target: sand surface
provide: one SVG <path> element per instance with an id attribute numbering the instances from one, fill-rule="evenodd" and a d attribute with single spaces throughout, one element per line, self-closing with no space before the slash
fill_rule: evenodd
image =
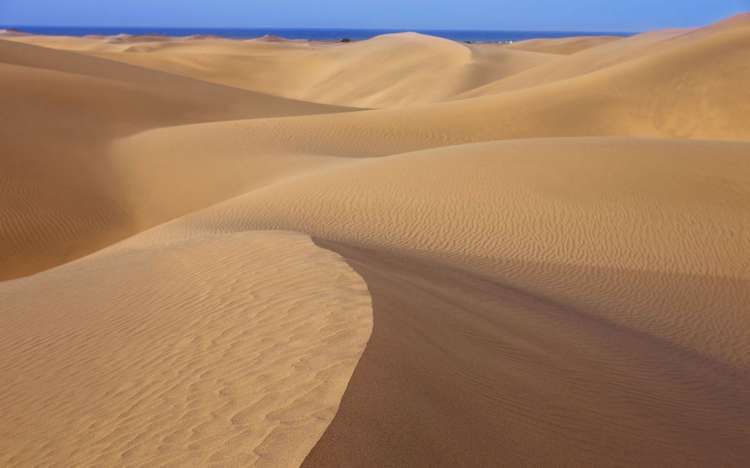
<path id="1" fill-rule="evenodd" d="M 80 38 L 0 33 L 0 381 L 0 466 L 551 466 L 745 467 L 750 454 L 750 18 L 746 14 L 700 29 L 651 32 L 627 38 L 601 37 L 526 41 L 510 45 L 464 44 L 408 32 L 346 44 L 265 38 L 243 41 L 211 37 L 95 36 Z"/>
<path id="2" fill-rule="evenodd" d="M 620 40 L 621 36 L 592 36 L 590 37 L 570 37 L 558 39 L 535 39 L 520 41 L 509 45 L 508 48 L 517 50 L 521 50 L 551 54 L 569 55 L 591 48 L 615 41 Z"/>

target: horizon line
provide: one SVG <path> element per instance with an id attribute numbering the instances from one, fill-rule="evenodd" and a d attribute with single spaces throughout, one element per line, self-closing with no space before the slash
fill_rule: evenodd
<path id="1" fill-rule="evenodd" d="M 310 27 L 288 26 L 154 26 L 143 26 L 121 25 L 114 26 L 106 25 L 78 25 L 4 24 L 0 23 L 0 29 L 17 29 L 26 27 L 35 28 L 91 28 L 114 29 L 122 28 L 141 29 L 161 29 L 165 30 L 194 29 L 235 30 L 260 30 L 264 29 L 279 30 L 318 30 L 381 31 L 407 32 L 430 31 L 487 32 L 522 32 L 579 33 L 631 34 L 635 34 L 662 29 L 690 29 L 685 27 L 669 28 L 661 28 L 648 30 L 628 31 L 623 30 L 569 29 L 475 29 L 449 28 L 432 28 L 428 27 L 422 28 L 366 27 Z"/>

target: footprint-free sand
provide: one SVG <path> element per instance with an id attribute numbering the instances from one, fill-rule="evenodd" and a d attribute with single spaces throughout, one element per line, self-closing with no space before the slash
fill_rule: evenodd
<path id="1" fill-rule="evenodd" d="M 447 466 L 746 467 L 750 449 L 750 16 L 739 16 L 704 28 L 650 32 L 636 36 L 536 40 L 510 44 L 466 44 L 412 33 L 388 35 L 354 43 L 149 36 L 57 37 L 0 32 L 0 429 L 0 466 L 249 466 L 366 467 Z"/>

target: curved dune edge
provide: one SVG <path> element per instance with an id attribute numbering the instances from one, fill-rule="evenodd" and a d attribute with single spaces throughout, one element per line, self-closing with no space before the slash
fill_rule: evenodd
<path id="1" fill-rule="evenodd" d="M 127 243 L 33 277 L 0 283 L 3 311 L 0 315 L 0 376 L 4 383 L 0 390 L 0 466 L 298 466 L 331 421 L 372 329 L 371 303 L 365 282 L 335 254 L 316 246 L 302 234 L 251 232 L 219 235 L 204 231 L 189 237 L 160 233 L 155 244 L 145 241 L 153 232 Z"/>
<path id="2" fill-rule="evenodd" d="M 662 339 L 732 367 L 745 369 L 750 363 L 750 330 L 743 312 L 750 290 L 742 286 L 750 280 L 748 266 L 750 211 L 746 202 L 750 196 L 748 142 L 683 141 L 650 139 L 567 138 L 505 141 L 440 148 L 380 158 L 354 160 L 267 185 L 167 225 L 179 229 L 210 229 L 218 225 L 231 231 L 281 229 L 308 233 L 315 237 L 354 246 L 394 252 L 447 263 L 465 271 L 495 278 L 515 287 L 583 309 L 602 320 Z M 631 281 L 621 280 L 627 272 L 644 273 Z M 673 282 L 674 277 L 694 278 L 693 282 Z"/>
<path id="3" fill-rule="evenodd" d="M 749 456 L 747 419 L 750 415 L 750 373 L 711 361 L 667 341 L 592 316 L 568 303 L 562 303 L 504 284 L 502 280 L 475 274 L 426 259 L 317 240 L 318 244 L 341 254 L 367 282 L 373 298 L 375 330 L 350 383 L 336 418 L 303 464 L 304 468 L 411 466 L 450 467 L 462 466 L 647 467 L 745 467 Z M 665 281 L 644 272 L 634 272 L 632 277 L 614 272 L 619 282 L 634 284 L 656 280 L 669 287 L 692 282 L 673 274 Z M 560 274 L 581 277 L 575 266 L 560 270 Z M 726 291 L 749 286 L 726 284 Z"/>
<path id="4" fill-rule="evenodd" d="M 315 235 L 317 244 L 341 254 L 366 281 L 373 300 L 374 332 L 343 398 L 338 414 L 306 460 L 306 466 L 494 466 L 499 461 L 508 466 L 743 466 L 748 455 L 746 422 L 750 405 L 750 329 L 744 310 L 750 299 L 750 279 L 747 269 L 750 179 L 747 142 L 692 141 L 621 138 L 542 138 L 451 146 L 371 159 L 342 158 L 273 182 L 159 228 L 156 232 L 192 232 L 219 226 L 228 232 L 268 229 L 298 230 Z"/>

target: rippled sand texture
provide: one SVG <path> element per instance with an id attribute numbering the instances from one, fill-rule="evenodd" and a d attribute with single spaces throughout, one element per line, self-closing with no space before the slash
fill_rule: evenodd
<path id="1" fill-rule="evenodd" d="M 389 35 L 351 44 L 259 39 L 242 42 L 210 37 L 44 37 L 0 32 L 0 412 L 0 466 L 449 466 L 746 467 L 750 450 L 750 16 L 739 16 L 701 29 L 658 31 L 627 38 L 605 37 L 526 41 L 508 46 L 458 43 L 416 34 Z"/>
<path id="2" fill-rule="evenodd" d="M 296 466 L 302 461 L 334 416 L 341 395 L 371 332 L 370 300 L 365 282 L 334 254 L 317 247 L 302 234 L 252 232 L 171 239 L 147 246 L 138 241 L 30 278 L 0 284 L 4 305 L 0 348 L 5 386 L 0 390 L 3 418 L 0 451 L 2 466 Z"/>

